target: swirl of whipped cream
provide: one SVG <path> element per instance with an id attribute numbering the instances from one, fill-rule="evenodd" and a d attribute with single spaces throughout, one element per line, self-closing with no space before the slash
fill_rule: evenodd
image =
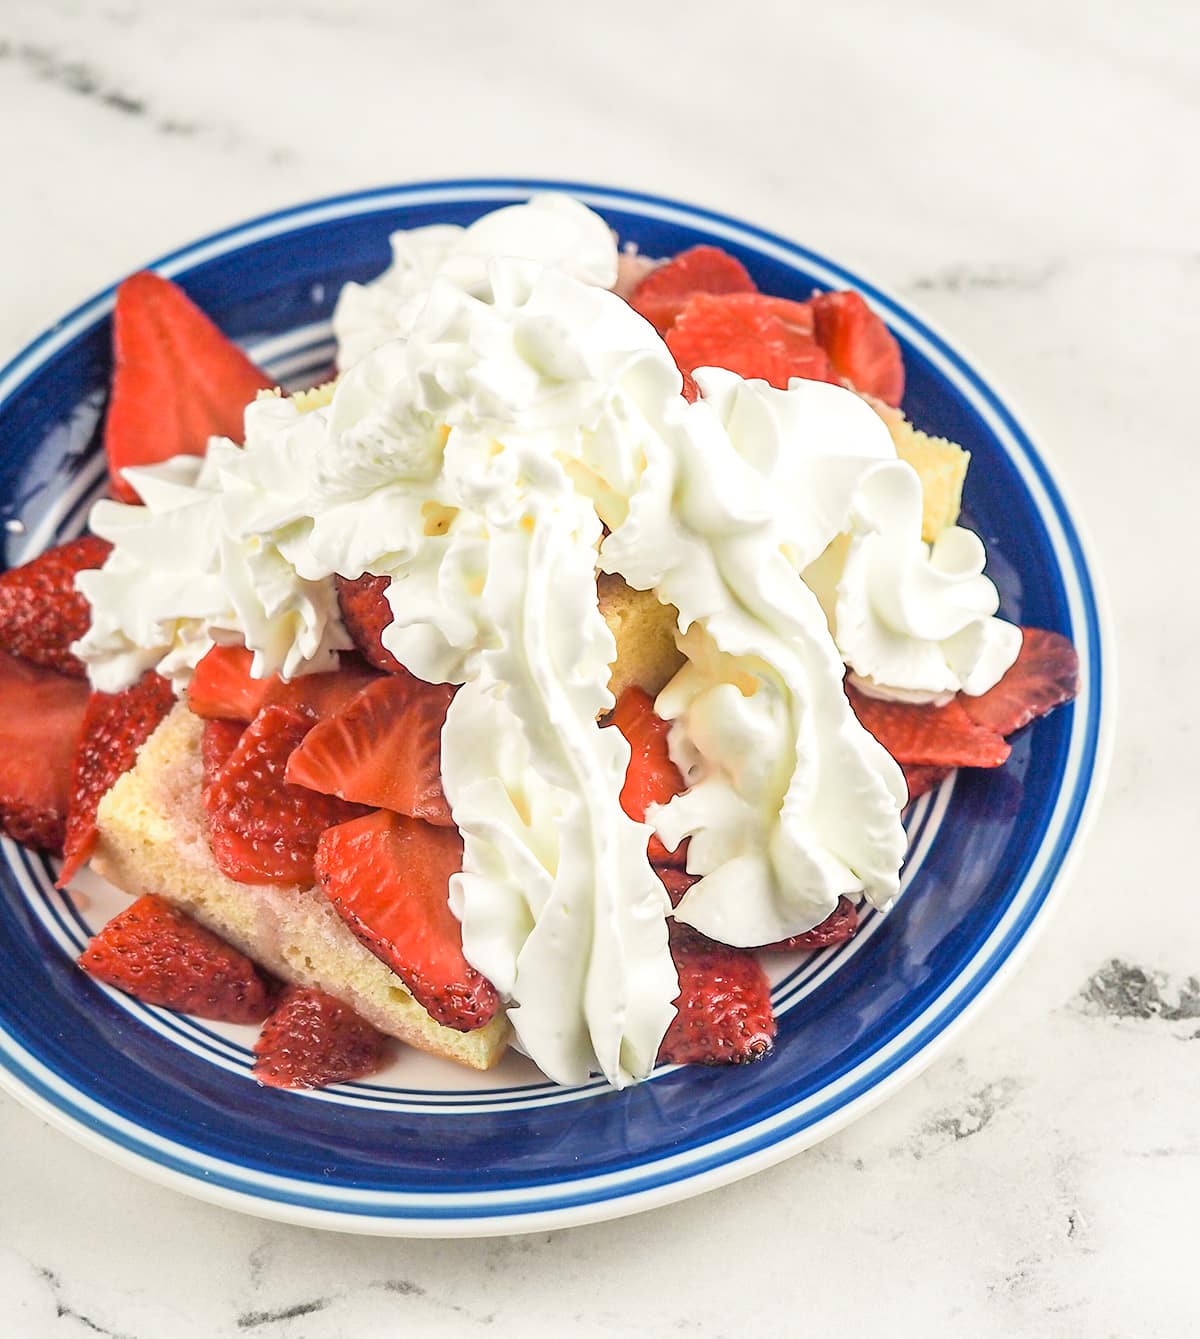
<path id="1" fill-rule="evenodd" d="M 795 381 L 786 393 L 713 368 L 697 373 L 707 401 L 720 414 L 739 451 L 765 473 L 786 498 L 790 514 L 784 527 L 787 552 L 820 602 L 841 655 L 863 690 L 875 696 L 919 702 L 945 699 L 959 691 L 978 695 L 994 685 L 1016 658 L 1021 640 L 1019 628 L 997 617 L 1000 595 L 983 572 L 987 554 L 978 536 L 959 526 L 946 527 L 931 547 L 922 541 L 922 491 L 919 477 L 909 464 L 898 459 L 889 433 L 877 414 L 860 400 L 822 382 Z"/>
<path id="2" fill-rule="evenodd" d="M 469 293 L 484 282 L 487 261 L 494 256 L 525 259 L 559 269 L 584 283 L 612 289 L 618 279 L 618 257 L 615 238 L 605 221 L 572 197 L 556 191 L 536 194 L 528 202 L 491 211 L 466 227 L 439 225 L 395 232 L 390 239 L 392 263 L 384 273 L 368 284 L 347 283 L 340 292 L 332 319 L 338 346 L 338 367 L 345 370 L 387 340 L 408 336 L 433 279 L 441 274 Z"/>

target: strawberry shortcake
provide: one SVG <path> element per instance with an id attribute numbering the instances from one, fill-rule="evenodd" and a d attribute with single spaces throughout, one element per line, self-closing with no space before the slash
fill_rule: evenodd
<path id="1" fill-rule="evenodd" d="M 106 433 L 112 495 L 93 507 L 91 533 L 0 577 L 0 681 L 5 685 L 0 820 L 11 836 L 63 856 L 63 885 L 86 863 L 135 897 L 80 956 L 82 969 L 153 1004 L 261 1026 L 255 1074 L 263 1083 L 305 1088 L 370 1074 L 397 1041 L 486 1070 L 513 1044 L 562 1084 L 600 1072 L 617 1088 L 640 1081 L 659 1063 L 746 1063 L 770 1052 L 775 1031 L 763 954 L 826 946 L 854 934 L 860 898 L 885 909 L 899 892 L 905 804 L 957 767 L 1001 767 L 1011 734 L 1075 694 L 1075 655 L 1061 635 L 1004 622 L 980 537 L 957 523 L 968 453 L 904 417 L 904 363 L 896 340 L 858 292 L 815 292 L 803 302 L 762 293 L 741 260 L 707 244 L 657 262 L 622 251 L 603 219 L 570 197 L 551 193 L 485 215 L 468 228 L 433 226 L 395 234 L 391 267 L 373 283 L 346 285 L 334 314 L 338 375 L 314 390 L 285 395 L 168 280 L 143 272 L 119 287 L 114 317 L 115 369 Z"/>

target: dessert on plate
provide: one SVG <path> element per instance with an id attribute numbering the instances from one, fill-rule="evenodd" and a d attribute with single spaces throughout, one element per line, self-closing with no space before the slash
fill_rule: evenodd
<path id="1" fill-rule="evenodd" d="M 305 1088 L 373 1073 L 394 1039 L 481 1070 L 514 1044 L 558 1083 L 600 1072 L 617 1088 L 644 1079 L 658 1063 L 744 1063 L 769 1053 L 776 1028 L 761 954 L 821 947 L 853 935 L 860 896 L 885 909 L 899 891 L 905 804 L 959 766 L 1002 766 L 1011 733 L 1075 694 L 1075 655 L 1063 637 L 1002 621 L 980 538 L 957 523 L 968 453 L 906 420 L 900 346 L 858 293 L 815 293 L 803 302 L 761 293 L 739 259 L 708 245 L 655 261 L 621 250 L 604 220 L 570 197 L 549 193 L 457 226 L 397 232 L 390 269 L 370 284 L 345 286 L 334 314 L 339 366 L 327 384 L 287 395 L 165 279 L 143 272 L 119 287 L 114 317 L 115 371 L 105 433 L 112 495 L 93 507 L 90 533 L 0 576 L 0 679 L 4 686 L 0 821 L 12 837 L 63 855 L 63 885 L 86 863 L 137 899 L 94 938 L 79 963 L 99 980 L 154 1004 L 261 1027 L 255 1073 L 262 1083 Z"/>

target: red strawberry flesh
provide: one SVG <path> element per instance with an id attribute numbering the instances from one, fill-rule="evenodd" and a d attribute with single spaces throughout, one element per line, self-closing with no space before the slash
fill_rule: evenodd
<path id="1" fill-rule="evenodd" d="M 873 396 L 893 406 L 899 405 L 903 395 L 905 376 L 901 351 L 896 340 L 880 317 L 873 312 L 858 291 L 816 293 L 811 301 L 815 322 L 816 339 L 827 354 L 837 375 L 847 380 L 859 391 Z"/>
<path id="2" fill-rule="evenodd" d="M 253 654 L 242 646 L 214 646 L 202 658 L 188 686 L 188 705 L 195 714 L 207 720 L 226 719 L 249 723 L 265 706 L 277 705 L 306 711 L 317 717 L 333 714 L 380 676 L 353 656 L 345 656 L 338 670 L 300 676 L 286 683 L 278 674 L 256 679 L 251 674 Z"/>
<path id="3" fill-rule="evenodd" d="M 202 796 L 209 815 L 211 846 L 217 865 L 228 878 L 243 883 L 310 884 L 314 881 L 314 858 L 319 838 L 325 829 L 361 814 L 361 807 L 285 782 L 288 758 L 312 727 L 313 717 L 291 707 L 267 706 L 256 716 Z"/>
<path id="4" fill-rule="evenodd" d="M 375 668 L 388 673 L 405 673 L 404 666 L 382 645 L 381 633 L 393 620 L 393 613 L 386 599 L 386 592 L 390 584 L 390 577 L 366 574 L 354 581 L 338 576 L 335 581 L 341 615 L 347 631 L 361 654 Z"/>
<path id="5" fill-rule="evenodd" d="M 268 985 L 251 960 L 162 898 L 152 894 L 141 897 L 113 919 L 89 943 L 77 962 L 92 976 L 147 1003 L 214 1020 L 248 1024 L 265 1018 L 270 1008 Z"/>
<path id="6" fill-rule="evenodd" d="M 677 1012 L 662 1041 L 658 1057 L 660 1063 L 699 1064 L 749 1063 L 763 1058 L 772 1048 L 776 1028 L 767 976 L 752 953 L 718 944 L 681 926 L 672 926 L 671 951 L 679 977 L 680 993 L 676 1001 Z"/>
<path id="7" fill-rule="evenodd" d="M 778 951 L 782 952 L 809 951 L 828 947 L 849 940 L 858 930 L 858 910 L 848 897 L 841 896 L 835 909 L 827 918 L 812 929 L 771 944 L 764 945 L 760 951 Z"/>
<path id="8" fill-rule="evenodd" d="M 338 712 L 315 726 L 291 757 L 286 774 L 290 783 L 445 826 L 453 823 L 441 780 L 441 732 L 454 691 L 451 685 L 426 683 L 406 673 L 378 678 Z"/>
<path id="9" fill-rule="evenodd" d="M 681 252 L 666 263 L 653 269 L 637 286 L 630 298 L 630 304 L 662 334 L 671 326 L 690 297 L 697 293 L 722 294 L 756 292 L 756 285 L 740 261 L 717 247 L 700 245 Z"/>
<path id="10" fill-rule="evenodd" d="M 611 716 L 611 724 L 620 730 L 630 745 L 631 755 L 620 800 L 625 813 L 638 821 L 645 821 L 647 808 L 652 804 L 664 804 L 686 789 L 684 779 L 670 758 L 667 743 L 670 723 L 655 715 L 652 696 L 635 685 L 624 690 Z M 669 852 L 657 835 L 651 834 L 648 845 L 648 854 L 652 864 L 682 865 L 686 859 L 686 846 L 683 842 L 675 852 Z"/>
<path id="11" fill-rule="evenodd" d="M 792 377 L 826 381 L 838 380 L 826 354 L 813 337 L 812 313 L 806 304 L 755 294 L 737 294 L 719 297 L 701 293 L 691 297 L 666 335 L 666 343 L 681 370 L 689 374 L 704 366 L 725 368 L 747 379 L 763 379 L 776 388 L 785 389 Z"/>
<path id="12" fill-rule="evenodd" d="M 169 712 L 176 701 L 170 682 L 150 670 L 136 683 L 118 694 L 93 693 L 89 700 L 73 768 L 70 803 L 64 848 L 64 862 L 57 885 L 64 888 L 91 855 L 97 840 L 96 815 L 101 799 L 122 775 L 134 766 L 139 749 Z"/>
<path id="13" fill-rule="evenodd" d="M 1078 691 L 1078 655 L 1068 639 L 1055 632 L 1030 628 L 1023 628 L 1021 649 L 1015 662 L 995 686 L 980 696 L 959 695 L 962 707 L 975 723 L 1007 736 L 1076 696 Z"/>
<path id="14" fill-rule="evenodd" d="M 967 713 L 957 697 L 942 706 L 885 701 L 865 695 L 848 683 L 846 689 L 850 703 L 860 722 L 899 763 L 946 767 L 967 766 L 988 768 L 1002 765 L 1012 750 L 1000 734 L 985 726 L 978 725 Z"/>
<path id="15" fill-rule="evenodd" d="M 54 853 L 62 851 L 70 800 L 72 771 L 90 695 L 87 684 L 0 652 L 0 829 L 21 843 Z"/>
<path id="16" fill-rule="evenodd" d="M 75 589 L 74 579 L 78 572 L 101 567 L 111 550 L 111 544 L 90 534 L 51 549 L 30 562 L 0 574 L 0 648 L 32 662 L 76 677 L 85 677 L 85 666 L 69 649 L 72 643 L 83 636 L 91 624 L 89 601 Z"/>
<path id="17" fill-rule="evenodd" d="M 289 1089 L 311 1089 L 362 1078 L 379 1071 L 386 1058 L 386 1038 L 345 1004 L 320 990 L 292 985 L 283 991 L 276 1006 L 264 1024 L 254 1048 L 255 1060 L 253 1075 L 263 1085 Z"/>
<path id="18" fill-rule="evenodd" d="M 937 766 L 917 764 L 903 764 L 902 769 L 908 789 L 908 801 L 911 802 L 940 785 L 954 769 L 949 766 Z"/>
<path id="19" fill-rule="evenodd" d="M 201 754 L 203 783 L 205 790 L 214 781 L 237 746 L 245 728 L 240 721 L 228 720 L 207 720 L 204 725 L 201 738 Z"/>
<path id="20" fill-rule="evenodd" d="M 219 435 L 242 440 L 244 407 L 272 383 L 191 301 L 177 285 L 150 271 L 132 275 L 118 287 L 113 316 L 114 375 L 105 431 L 112 494 L 124 502 L 138 502 L 137 490 L 120 474 L 126 467 L 156 463 L 180 454 L 204 455 L 210 436 Z"/>
<path id="21" fill-rule="evenodd" d="M 462 842 L 457 831 L 382 810 L 325 832 L 316 853 L 317 878 L 332 904 L 361 942 L 395 972 L 436 1021 L 461 1032 L 485 1025 L 500 1005 L 494 987 L 464 959 L 460 926 L 448 903 L 448 881 L 462 866 Z"/>

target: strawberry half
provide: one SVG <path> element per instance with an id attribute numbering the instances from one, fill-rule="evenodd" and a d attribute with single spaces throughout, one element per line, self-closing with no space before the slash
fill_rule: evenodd
<path id="1" fill-rule="evenodd" d="M 1046 630 L 1023 628 L 1021 649 L 1015 662 L 993 688 L 978 696 L 958 695 L 963 709 L 974 722 L 1006 736 L 1076 696 L 1078 692 L 1078 656 L 1070 642 L 1060 634 Z"/>
<path id="2" fill-rule="evenodd" d="M 908 802 L 910 803 L 924 794 L 936 788 L 954 769 L 948 766 L 937 766 L 917 764 L 903 764 L 902 769 L 908 789 Z"/>
<path id="3" fill-rule="evenodd" d="M 218 867 L 233 881 L 248 883 L 311 884 L 314 880 L 314 855 L 322 832 L 361 813 L 361 807 L 285 782 L 287 760 L 314 724 L 311 715 L 290 707 L 268 705 L 256 716 L 202 796 L 210 819 L 211 847 Z"/>
<path id="4" fill-rule="evenodd" d="M 260 1022 L 270 1011 L 269 987 L 251 960 L 157 895 L 143 895 L 110 921 L 90 942 L 78 959 L 79 966 L 99 980 L 146 1003 L 209 1019 L 238 1023 Z"/>
<path id="5" fill-rule="evenodd" d="M 70 798 L 72 771 L 90 695 L 85 682 L 44 669 L 0 652 L 0 829 L 18 842 L 54 853 L 62 851 Z"/>
<path id="6" fill-rule="evenodd" d="M 843 942 L 854 936 L 858 928 L 858 912 L 856 906 L 848 897 L 842 896 L 833 912 L 813 929 L 764 946 L 758 951 L 778 951 L 783 952 L 810 951 L 827 947 Z"/>
<path id="7" fill-rule="evenodd" d="M 677 1011 L 661 1043 L 658 1055 L 659 1063 L 700 1064 L 741 1064 L 761 1060 L 772 1048 L 776 1028 L 767 976 L 751 952 L 719 944 L 680 924 L 671 923 L 671 951 L 679 979 L 680 992 L 675 1002 Z"/>
<path id="8" fill-rule="evenodd" d="M 213 782 L 232 754 L 241 738 L 245 728 L 241 721 L 216 719 L 205 721 L 201 738 L 201 753 L 203 784 L 205 790 Z"/>
<path id="9" fill-rule="evenodd" d="M 691 297 L 664 338 L 679 368 L 687 374 L 704 365 L 725 368 L 747 379 L 760 378 L 779 389 L 785 389 L 791 377 L 837 382 L 828 357 L 813 336 L 813 316 L 808 304 L 756 294 L 710 295 L 701 293 Z"/>
<path id="10" fill-rule="evenodd" d="M 291 985 L 283 991 L 276 1006 L 264 1024 L 254 1048 L 253 1076 L 263 1085 L 291 1089 L 311 1089 L 362 1078 L 379 1071 L 386 1057 L 386 1038 L 341 1001 L 319 990 Z"/>
<path id="11" fill-rule="evenodd" d="M 105 432 L 111 491 L 120 501 L 138 503 L 137 491 L 120 474 L 127 467 L 157 463 L 179 454 L 203 455 L 211 435 L 242 439 L 244 410 L 260 390 L 275 384 L 243 354 L 175 284 L 152 272 L 144 271 L 131 276 L 118 287 L 113 315 L 114 374 Z"/>
<path id="12" fill-rule="evenodd" d="M 441 779 L 441 731 L 455 691 L 451 685 L 426 683 L 406 673 L 377 679 L 339 711 L 314 727 L 289 759 L 286 776 L 289 783 L 445 826 L 453 824 Z"/>
<path id="13" fill-rule="evenodd" d="M 621 806 L 626 814 L 638 821 L 645 821 L 646 810 L 653 803 L 663 804 L 687 789 L 682 776 L 670 758 L 667 745 L 670 723 L 657 716 L 653 708 L 653 699 L 641 688 L 635 685 L 624 690 L 614 709 L 610 723 L 620 730 L 630 745 L 631 756 L 620 798 Z M 682 866 L 686 860 L 686 843 L 681 843 L 676 852 L 669 852 L 656 834 L 652 834 L 648 843 L 648 856 L 653 864 Z"/>
<path id="14" fill-rule="evenodd" d="M 240 646 L 213 646 L 201 659 L 188 686 L 188 704 L 193 713 L 207 720 L 236 720 L 248 723 L 266 706 L 277 705 L 306 711 L 318 718 L 336 713 L 362 689 L 380 677 L 354 656 L 344 657 L 337 671 L 303 675 L 285 683 L 278 674 L 259 679 L 251 676 L 252 652 Z"/>
<path id="15" fill-rule="evenodd" d="M 500 1003 L 493 985 L 464 959 L 460 925 L 448 903 L 449 878 L 462 868 L 462 841 L 457 831 L 381 810 L 326 831 L 319 842 L 316 858 L 317 879 L 337 911 L 362 943 L 396 973 L 435 1020 L 458 1031 L 469 1031 L 488 1022 Z"/>
<path id="16" fill-rule="evenodd" d="M 101 799 L 118 779 L 133 767 L 139 749 L 169 712 L 176 701 L 170 682 L 150 670 L 138 682 L 118 694 L 93 693 L 89 700 L 72 772 L 71 794 L 64 847 L 64 863 L 56 886 L 65 887 L 91 855 L 97 841 L 96 815 Z"/>
<path id="17" fill-rule="evenodd" d="M 362 656 L 376 669 L 390 673 L 406 672 L 404 667 L 381 643 L 381 633 L 393 620 L 393 613 L 386 599 L 386 593 L 391 581 L 390 577 L 366 574 L 354 581 L 338 576 L 335 580 L 341 616 L 347 631 Z"/>
<path id="18" fill-rule="evenodd" d="M 754 293 L 758 288 L 741 262 L 720 248 L 700 244 L 682 252 L 666 263 L 653 269 L 636 287 L 629 300 L 630 304 L 662 334 L 671 326 L 691 296 L 697 293 L 719 294 Z"/>
<path id="19" fill-rule="evenodd" d="M 827 354 L 835 372 L 853 385 L 856 390 L 875 397 L 893 406 L 899 405 L 903 395 L 905 377 L 903 361 L 899 345 L 881 318 L 869 308 L 862 295 L 855 291 L 816 293 L 811 300 L 817 341 Z"/>
<path id="20" fill-rule="evenodd" d="M 943 706 L 883 701 L 866 695 L 847 683 L 847 696 L 858 720 L 899 763 L 947 767 L 967 766 L 987 768 L 1002 765 L 1012 751 L 999 732 L 975 723 L 956 696 Z"/>
<path id="21" fill-rule="evenodd" d="M 0 647 L 14 655 L 65 674 L 85 678 L 85 666 L 70 650 L 71 644 L 85 634 L 91 623 L 90 604 L 75 588 L 74 580 L 77 572 L 101 567 L 111 550 L 111 543 L 89 534 L 52 549 L 28 563 L 0 574 Z"/>

